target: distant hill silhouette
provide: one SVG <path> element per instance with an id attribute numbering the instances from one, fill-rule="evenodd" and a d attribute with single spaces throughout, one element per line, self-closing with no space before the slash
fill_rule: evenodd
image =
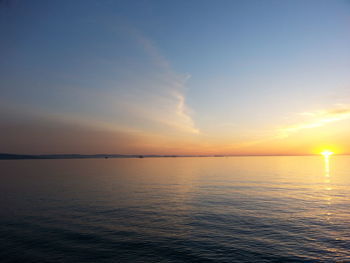
<path id="1" fill-rule="evenodd" d="M 110 154 L 96 154 L 92 155 L 74 154 L 59 154 L 39 155 L 32 155 L 14 154 L 0 153 L 0 159 L 4 160 L 17 159 L 74 159 L 95 158 L 134 158 L 140 156 L 138 155 L 130 155 Z"/>
<path id="2" fill-rule="evenodd" d="M 91 159 L 102 158 L 106 159 L 111 158 L 146 158 L 155 157 L 153 158 L 160 157 L 193 157 L 197 155 L 133 155 L 111 154 L 96 154 L 92 155 L 74 154 L 59 154 L 37 155 L 32 155 L 16 154 L 0 153 L 0 160 L 10 160 L 31 159 Z"/>

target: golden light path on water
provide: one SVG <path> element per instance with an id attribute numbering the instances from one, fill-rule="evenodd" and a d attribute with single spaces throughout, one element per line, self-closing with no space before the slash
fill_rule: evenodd
<path id="1" fill-rule="evenodd" d="M 331 192 L 332 188 L 330 185 L 331 181 L 330 170 L 330 156 L 334 153 L 328 150 L 326 150 L 320 153 L 324 156 L 324 169 L 325 185 L 326 199 L 328 208 L 330 208 L 330 207 L 332 203 L 332 199 Z M 330 221 L 331 219 L 332 214 L 329 210 L 331 209 L 328 209 L 327 216 L 327 221 Z"/>

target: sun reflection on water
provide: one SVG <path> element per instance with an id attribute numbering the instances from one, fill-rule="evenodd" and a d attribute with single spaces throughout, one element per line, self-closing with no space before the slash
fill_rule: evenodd
<path id="1" fill-rule="evenodd" d="M 325 196 L 327 207 L 326 218 L 327 221 L 331 221 L 331 217 L 332 215 L 331 210 L 332 200 L 332 196 L 331 192 L 332 190 L 331 183 L 330 164 L 330 156 L 332 153 L 328 151 L 326 151 L 321 154 L 324 156 L 324 178 L 325 188 L 324 186 L 325 192 Z"/>

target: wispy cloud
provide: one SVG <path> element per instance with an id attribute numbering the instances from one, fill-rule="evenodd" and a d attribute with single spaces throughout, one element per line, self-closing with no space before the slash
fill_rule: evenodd
<path id="1" fill-rule="evenodd" d="M 130 30 L 132 35 L 150 58 L 154 66 L 155 66 L 159 69 L 158 78 L 152 85 L 152 89 L 146 89 L 150 93 L 145 96 L 151 98 L 143 108 L 142 110 L 145 117 L 153 121 L 161 123 L 182 132 L 196 134 L 200 133 L 199 129 L 195 126 L 194 120 L 192 118 L 192 111 L 186 104 L 185 92 L 186 86 L 186 82 L 190 77 L 190 75 L 177 73 L 171 67 L 169 62 L 160 52 L 152 40 L 146 37 L 136 30 Z M 140 89 L 144 89 L 145 87 L 140 86 Z M 153 103 L 154 105 L 146 106 Z M 156 105 L 159 107 L 154 107 Z"/>
<path id="2" fill-rule="evenodd" d="M 135 38 L 138 43 L 142 46 L 145 51 L 152 59 L 155 64 L 162 68 L 168 70 L 172 70 L 169 68 L 171 68 L 169 63 L 165 57 L 160 53 L 154 42 L 150 39 L 146 37 L 136 30 L 131 30 L 132 34 Z"/>
<path id="3" fill-rule="evenodd" d="M 167 122 L 169 126 L 174 126 L 174 127 L 187 132 L 196 134 L 201 133 L 198 131 L 200 130 L 195 127 L 193 119 L 190 116 L 189 110 L 185 103 L 185 99 L 184 95 L 174 90 L 173 95 L 176 100 L 176 105 L 175 116 L 176 114 L 175 122 Z"/>
<path id="4" fill-rule="evenodd" d="M 256 145 L 273 145 L 282 139 L 286 139 L 290 136 L 306 130 L 325 126 L 329 124 L 348 119 L 350 119 L 350 105 L 338 104 L 328 109 L 311 111 L 307 112 L 303 112 L 298 115 L 303 117 L 301 121 L 288 125 L 277 128 L 273 128 L 262 130 L 263 129 L 258 129 L 252 133 L 249 139 L 234 143 L 227 146 L 228 149 L 236 150 L 240 150 L 245 149 L 251 147 L 256 147 Z"/>
<path id="5" fill-rule="evenodd" d="M 132 46 L 131 50 L 124 56 L 133 58 L 122 64 L 119 60 L 105 59 L 101 61 L 101 68 L 115 68 L 115 75 L 109 74 L 106 79 L 99 78 L 96 82 L 99 88 L 87 89 L 84 87 L 79 87 L 73 91 L 71 87 L 65 92 L 70 94 L 74 93 L 78 99 L 83 108 L 81 111 L 82 119 L 86 118 L 90 118 L 93 123 L 97 121 L 109 122 L 111 127 L 121 128 L 124 130 L 136 130 L 164 135 L 169 134 L 173 135 L 177 133 L 182 134 L 198 134 L 199 130 L 196 126 L 192 117 L 193 112 L 186 103 L 186 83 L 190 75 L 177 72 L 171 68 L 171 64 L 161 53 L 153 41 L 134 28 L 130 27 L 124 27 L 116 33 L 125 35 L 125 41 Z M 132 51 L 138 54 L 137 58 L 132 57 L 131 51 Z"/>
<path id="6" fill-rule="evenodd" d="M 324 126 L 331 123 L 343 120 L 350 118 L 350 105 L 336 105 L 336 107 L 324 110 L 321 110 L 301 113 L 300 115 L 305 116 L 307 119 L 302 122 L 281 128 L 278 131 L 278 136 L 282 138 L 288 137 L 290 135 L 298 132 L 302 130 L 315 128 Z"/>

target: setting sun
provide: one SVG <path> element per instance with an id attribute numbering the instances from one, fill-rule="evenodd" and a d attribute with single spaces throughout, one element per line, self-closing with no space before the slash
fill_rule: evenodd
<path id="1" fill-rule="evenodd" d="M 328 150 L 323 150 L 325 151 L 321 152 L 322 155 L 326 157 L 327 157 L 333 154 L 334 153 Z"/>

